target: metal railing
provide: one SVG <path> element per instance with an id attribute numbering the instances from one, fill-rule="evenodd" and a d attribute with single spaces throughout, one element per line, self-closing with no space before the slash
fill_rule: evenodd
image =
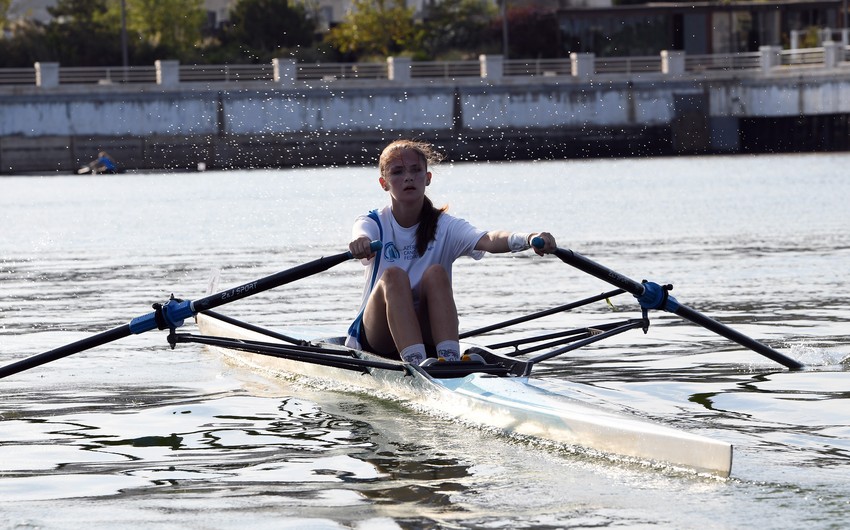
<path id="1" fill-rule="evenodd" d="M 273 80 L 273 68 L 272 64 L 238 64 L 234 65 L 180 65 L 180 82 L 227 82 L 250 81 Z"/>
<path id="2" fill-rule="evenodd" d="M 504 75 L 509 76 L 567 76 L 571 75 L 571 61 L 568 59 L 546 59 L 526 60 L 520 59 L 518 60 L 506 60 L 504 63 Z"/>
<path id="3" fill-rule="evenodd" d="M 686 71 L 694 72 L 717 71 L 752 70 L 759 69 L 761 56 L 760 52 L 749 52 L 747 53 L 709 54 L 705 55 L 686 55 L 685 60 L 685 67 Z"/>
<path id="4" fill-rule="evenodd" d="M 824 48 L 804 48 L 792 50 L 783 50 L 781 53 L 781 65 L 786 66 L 815 65 L 824 64 Z"/>
<path id="5" fill-rule="evenodd" d="M 121 67 L 64 67 L 59 69 L 59 84 L 101 84 L 124 83 L 156 83 L 156 70 L 154 66 L 134 66 L 125 68 Z"/>
<path id="6" fill-rule="evenodd" d="M 479 61 L 474 60 L 468 61 L 415 62 L 411 62 L 411 78 L 434 78 L 451 79 L 463 77 L 481 77 L 481 65 Z"/>
<path id="7" fill-rule="evenodd" d="M 59 67 L 59 84 L 114 84 L 157 83 L 157 70 L 155 66 L 133 66 L 129 67 Z M 234 65 L 179 65 L 179 83 L 220 83 L 274 80 L 274 66 L 270 64 L 238 64 Z M 303 81 L 319 80 L 330 81 L 345 79 L 389 79 L 388 63 L 297 63 L 295 70 L 296 80 Z M 762 56 L 760 51 L 722 54 L 684 55 L 685 71 L 696 74 L 713 71 L 733 71 L 760 70 Z M 410 79 L 447 79 L 482 77 L 482 66 L 479 60 L 461 61 L 415 61 L 410 63 Z M 510 59 L 502 61 L 503 75 L 509 77 L 544 77 L 572 75 L 572 64 L 569 58 L 554 59 Z M 662 59 L 659 55 L 631 57 L 594 57 L 594 73 L 598 75 L 624 75 L 662 73 Z M 824 47 L 780 51 L 780 67 L 805 67 L 825 64 Z M 0 68 L 0 85 L 34 85 L 36 81 L 35 68 Z M 842 46 L 838 60 L 844 64 L 850 62 L 850 46 Z"/>
<path id="8" fill-rule="evenodd" d="M 386 79 L 388 76 L 386 63 L 298 63 L 297 68 L 297 80 L 322 80 L 329 81 L 339 79 Z"/>
<path id="9" fill-rule="evenodd" d="M 596 58 L 595 63 L 595 73 L 600 74 L 624 74 L 647 73 L 661 73 L 661 60 L 660 56 L 637 56 L 635 57 L 606 57 Z"/>
<path id="10" fill-rule="evenodd" d="M 36 82 L 36 74 L 34 68 L 30 67 L 31 68 L 0 68 L 0 85 L 34 85 Z"/>

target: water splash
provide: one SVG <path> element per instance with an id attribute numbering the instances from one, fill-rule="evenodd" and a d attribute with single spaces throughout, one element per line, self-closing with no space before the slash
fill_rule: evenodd
<path id="1" fill-rule="evenodd" d="M 846 352 L 846 347 L 842 347 L 814 342 L 788 343 L 792 357 L 807 366 L 814 367 L 830 367 L 842 370 L 850 370 L 850 353 Z"/>

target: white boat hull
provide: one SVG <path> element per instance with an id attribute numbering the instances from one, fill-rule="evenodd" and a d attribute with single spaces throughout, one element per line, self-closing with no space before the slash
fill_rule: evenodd
<path id="1" fill-rule="evenodd" d="M 548 390 L 540 381 L 525 377 L 501 377 L 477 373 L 458 378 L 434 378 L 417 367 L 407 371 L 372 369 L 366 374 L 360 372 L 275 357 L 220 348 L 214 349 L 255 369 L 277 376 L 284 375 L 313 378 L 338 385 L 377 391 L 398 400 L 457 418 L 465 422 L 599 452 L 603 454 L 672 466 L 721 477 L 729 477 L 732 461 L 732 446 L 727 443 L 660 425 L 622 414 Z M 274 342 L 268 337 L 199 313 L 197 320 L 201 333 L 205 335 Z M 357 352 L 363 358 L 380 359 L 367 353 Z"/>

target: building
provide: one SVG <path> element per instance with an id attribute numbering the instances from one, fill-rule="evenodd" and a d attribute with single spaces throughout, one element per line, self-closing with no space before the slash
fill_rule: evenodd
<path id="1" fill-rule="evenodd" d="M 656 55 L 662 50 L 682 50 L 689 54 L 712 54 L 756 51 L 763 45 L 779 45 L 790 48 L 792 32 L 803 32 L 810 28 L 843 28 L 843 19 L 840 15 L 846 0 L 775 0 L 771 2 L 742 2 L 728 3 L 704 2 L 682 3 L 678 2 L 623 5 L 602 7 L 598 3 L 605 0 L 565 0 L 558 11 L 564 52 L 594 53 L 598 56 L 637 56 Z"/>

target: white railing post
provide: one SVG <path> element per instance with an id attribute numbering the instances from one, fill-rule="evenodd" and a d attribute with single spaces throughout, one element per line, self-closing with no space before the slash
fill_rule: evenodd
<path id="1" fill-rule="evenodd" d="M 575 77 L 584 78 L 592 76 L 595 72 L 595 54 L 591 53 L 570 53 L 571 67 L 571 75 Z"/>
<path id="2" fill-rule="evenodd" d="M 409 81 L 411 77 L 412 62 L 410 58 L 400 57 L 387 57 L 388 75 L 388 79 L 392 81 L 399 81 L 397 82 Z"/>
<path id="3" fill-rule="evenodd" d="M 501 55 L 487 55 L 483 54 L 479 56 L 480 68 L 480 77 L 495 80 L 501 79 L 504 75 L 504 57 Z"/>
<path id="4" fill-rule="evenodd" d="M 179 76 L 179 61 L 173 60 L 155 60 L 156 76 L 156 81 L 158 85 L 167 86 L 173 86 L 178 85 L 180 81 Z"/>
<path id="5" fill-rule="evenodd" d="M 666 75 L 680 75 L 685 73 L 685 52 L 678 50 L 662 50 L 661 53 L 662 69 L 662 73 Z"/>
<path id="6" fill-rule="evenodd" d="M 782 48 L 779 46 L 759 46 L 760 58 L 760 69 L 767 72 L 781 65 L 781 54 Z"/>
<path id="7" fill-rule="evenodd" d="M 824 53 L 824 66 L 829 69 L 836 68 L 841 61 L 842 57 L 842 51 L 843 47 L 840 43 L 829 40 L 823 43 Z"/>
<path id="8" fill-rule="evenodd" d="M 47 62 L 36 62 L 34 65 L 36 77 L 36 86 L 43 88 L 51 88 L 59 85 L 59 63 Z"/>
<path id="9" fill-rule="evenodd" d="M 285 86 L 293 86 L 297 78 L 297 63 L 295 59 L 289 58 L 282 59 L 278 58 L 272 59 L 273 69 L 273 81 Z"/>
<path id="10" fill-rule="evenodd" d="M 790 49 L 795 50 L 800 47 L 799 42 L 800 44 L 800 37 L 802 33 L 800 30 L 791 30 L 790 35 Z"/>

